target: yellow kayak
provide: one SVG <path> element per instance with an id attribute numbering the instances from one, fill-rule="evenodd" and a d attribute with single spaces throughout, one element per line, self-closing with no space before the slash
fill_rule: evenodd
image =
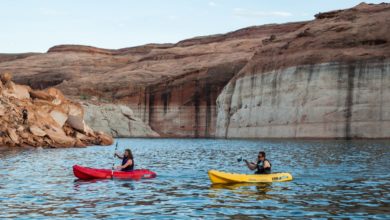
<path id="1" fill-rule="evenodd" d="M 293 178 L 291 174 L 289 173 L 283 173 L 261 174 L 243 174 L 231 173 L 223 172 L 215 170 L 209 170 L 208 173 L 210 179 L 213 184 L 219 184 L 240 183 L 247 183 L 276 182 L 280 182 L 291 181 Z"/>

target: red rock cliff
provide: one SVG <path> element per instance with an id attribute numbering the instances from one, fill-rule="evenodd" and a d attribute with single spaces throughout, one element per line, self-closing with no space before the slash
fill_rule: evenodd
<path id="1" fill-rule="evenodd" d="M 137 116 L 147 123 L 162 136 L 199 137 L 207 137 L 214 136 L 216 120 L 216 99 L 220 92 L 226 84 L 247 62 L 253 55 L 258 45 L 273 34 L 280 34 L 292 32 L 306 23 L 292 23 L 284 25 L 270 25 L 247 28 L 221 35 L 194 38 L 182 41 L 175 44 L 152 44 L 136 47 L 117 50 L 110 50 L 78 45 L 62 45 L 51 48 L 47 53 L 6 61 L 0 63 L 0 71 L 13 71 L 17 82 L 29 85 L 33 88 L 42 89 L 53 86 L 62 90 L 67 95 L 74 98 L 85 99 L 96 97 L 102 101 L 109 102 L 119 102 L 129 105 Z"/>
<path id="2" fill-rule="evenodd" d="M 382 45 L 388 45 L 389 3 L 376 5 L 363 4 L 351 9 L 318 14 L 314 21 L 251 27 L 225 34 L 189 39 L 173 44 L 152 44 L 136 47 L 112 50 L 76 45 L 62 45 L 53 47 L 46 53 L 4 61 L 0 60 L 0 71 L 8 70 L 15 73 L 15 81 L 42 89 L 50 86 L 54 86 L 73 98 L 88 99 L 95 97 L 104 102 L 120 102 L 130 106 L 137 117 L 147 123 L 162 136 L 199 137 L 209 137 L 215 135 L 216 115 L 216 99 L 227 83 L 240 72 L 240 77 L 255 72 L 262 72 L 300 65 L 315 64 L 332 61 L 351 61 L 373 59 L 382 59 L 388 57 Z"/>

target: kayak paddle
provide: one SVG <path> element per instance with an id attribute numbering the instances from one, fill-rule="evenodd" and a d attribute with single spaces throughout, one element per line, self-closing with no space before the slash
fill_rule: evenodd
<path id="1" fill-rule="evenodd" d="M 244 161 L 245 163 L 246 159 L 244 159 L 241 157 L 237 159 L 237 162 L 241 162 Z M 252 163 L 251 161 L 250 163 Z"/>
<path id="2" fill-rule="evenodd" d="M 113 178 L 114 169 L 115 163 L 115 156 L 118 146 L 118 142 L 116 142 L 115 151 L 114 155 L 114 159 L 112 167 L 112 173 L 111 178 Z"/>

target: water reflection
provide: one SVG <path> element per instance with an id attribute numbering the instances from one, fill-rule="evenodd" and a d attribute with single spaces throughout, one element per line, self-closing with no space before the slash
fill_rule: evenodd
<path id="1" fill-rule="evenodd" d="M 124 187 L 130 189 L 130 190 L 134 190 L 135 189 L 133 185 L 133 184 L 126 182 L 128 183 L 122 183 L 121 182 L 120 187 Z"/>
<path id="2" fill-rule="evenodd" d="M 209 188 L 216 191 L 221 190 L 229 190 L 233 191 L 233 193 L 242 195 L 243 196 L 252 197 L 256 199 L 257 200 L 261 200 L 272 199 L 272 194 L 267 194 L 267 193 L 272 191 L 272 184 L 270 183 L 237 183 L 233 184 L 212 184 Z"/>
<path id="3" fill-rule="evenodd" d="M 272 184 L 270 183 L 234 183 L 232 184 L 212 184 L 210 187 L 210 189 L 224 189 L 235 190 L 241 188 L 251 188 L 255 187 L 259 193 L 264 193 L 264 194 L 272 189 Z"/>

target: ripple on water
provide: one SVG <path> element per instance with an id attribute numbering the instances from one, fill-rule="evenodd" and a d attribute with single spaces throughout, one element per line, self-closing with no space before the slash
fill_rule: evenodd
<path id="1" fill-rule="evenodd" d="M 113 160 L 113 147 L 92 147 L 80 149 L 50 149 L 21 151 L 13 149 L 0 151 L 0 217 L 11 218 L 32 218 L 36 219 L 53 217 L 60 218 L 155 219 L 188 218 L 227 219 L 234 218 L 241 219 L 253 217 L 283 218 L 290 217 L 300 218 L 304 217 L 321 218 L 333 217 L 348 218 L 364 218 L 373 217 L 386 219 L 390 218 L 390 168 L 389 157 L 389 141 L 304 141 L 274 140 L 270 141 L 240 140 L 165 139 L 120 139 L 121 151 L 130 145 L 135 156 L 137 168 L 148 168 L 158 172 L 158 178 L 150 180 L 134 181 L 113 180 L 75 181 L 71 168 L 75 163 L 95 167 L 111 167 Z M 284 171 L 293 173 L 294 181 L 285 183 L 259 184 L 211 185 L 207 176 L 207 170 L 214 169 L 244 173 L 251 173 L 243 165 L 237 162 L 238 156 L 254 160 L 259 150 L 265 150 L 273 165 L 274 171 Z"/>

